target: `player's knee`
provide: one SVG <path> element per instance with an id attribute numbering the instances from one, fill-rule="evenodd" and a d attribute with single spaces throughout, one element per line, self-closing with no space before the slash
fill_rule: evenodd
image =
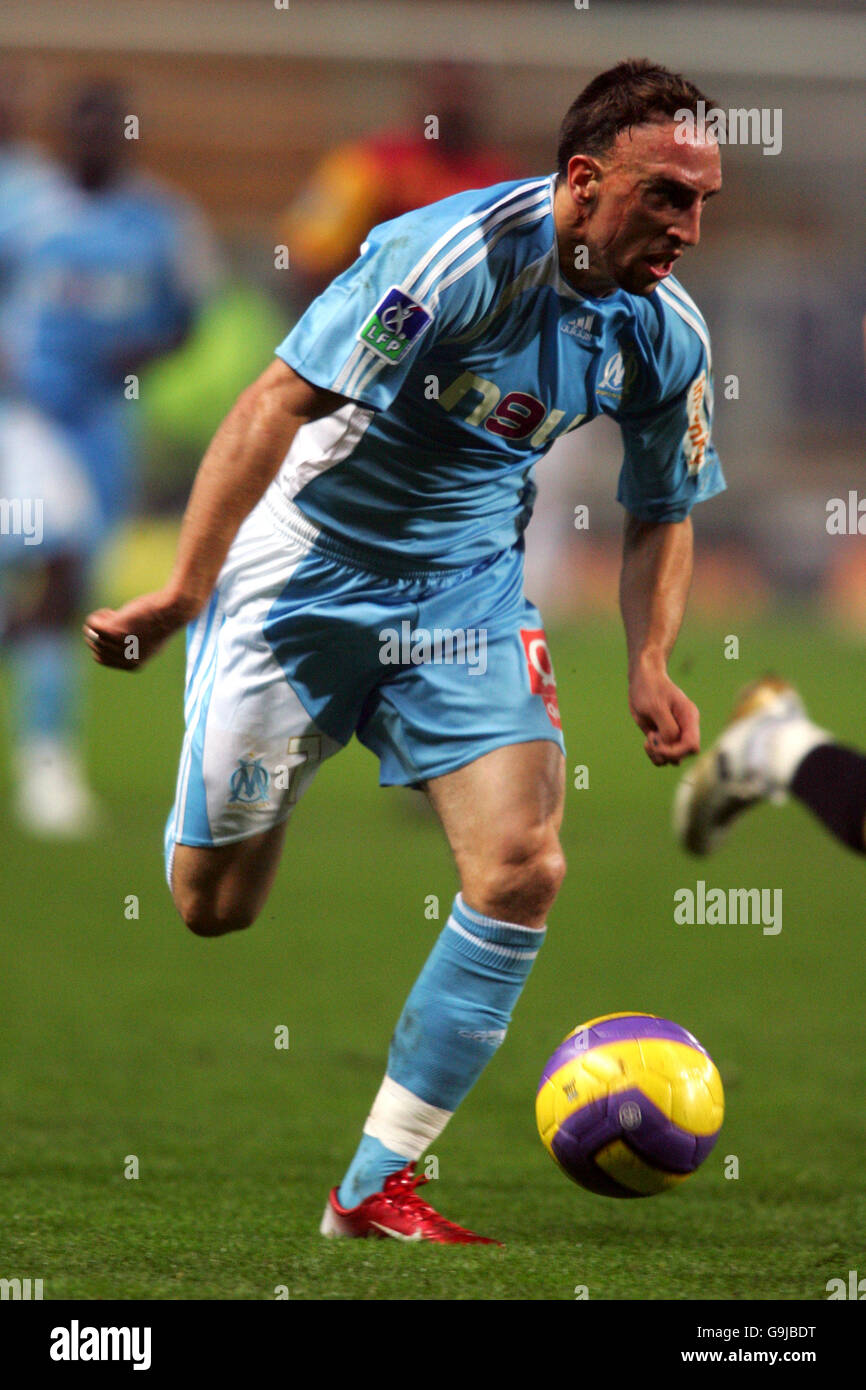
<path id="1" fill-rule="evenodd" d="M 213 938 L 248 928 L 255 920 L 255 911 L 251 905 L 242 901 L 221 902 L 201 893 L 186 893 L 175 891 L 174 900 L 179 913 L 186 926 L 198 937 Z"/>
<path id="2" fill-rule="evenodd" d="M 488 914 L 505 921 L 532 923 L 545 915 L 552 905 L 562 884 L 566 869 L 565 857 L 556 834 L 551 832 L 533 835 L 503 843 L 499 854 L 487 869 L 483 890 Z"/>

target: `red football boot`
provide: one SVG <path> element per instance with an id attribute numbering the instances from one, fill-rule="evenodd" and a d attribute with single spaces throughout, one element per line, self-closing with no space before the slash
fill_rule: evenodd
<path id="1" fill-rule="evenodd" d="M 427 1202 L 417 1195 L 416 1189 L 430 1180 L 423 1176 L 414 1176 L 415 1162 L 410 1162 L 405 1168 L 387 1177 L 382 1191 L 368 1196 L 355 1208 L 342 1208 L 337 1197 L 337 1188 L 332 1189 L 319 1231 L 327 1237 L 386 1238 L 409 1242 L 425 1240 L 444 1244 L 482 1244 L 501 1245 L 498 1241 L 478 1235 L 451 1222 L 442 1216 Z"/>

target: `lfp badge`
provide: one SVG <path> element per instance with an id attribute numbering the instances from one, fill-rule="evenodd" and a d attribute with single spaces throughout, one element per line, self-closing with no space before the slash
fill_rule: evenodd
<path id="1" fill-rule="evenodd" d="M 361 329 L 358 336 L 364 344 L 385 361 L 394 364 L 400 362 L 411 346 L 432 322 L 432 314 L 398 287 L 393 286 L 387 292 Z"/>

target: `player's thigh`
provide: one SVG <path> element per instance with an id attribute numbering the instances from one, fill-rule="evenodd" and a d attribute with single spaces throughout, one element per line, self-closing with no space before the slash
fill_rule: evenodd
<path id="1" fill-rule="evenodd" d="M 564 804 L 564 757 L 557 743 L 547 740 L 539 740 L 496 748 L 462 767 L 427 781 L 426 791 L 439 817 L 455 855 L 462 857 L 483 856 L 505 839 L 550 832 L 557 833 L 561 824 Z"/>
<path id="2" fill-rule="evenodd" d="M 206 847 L 177 844 L 174 850 L 171 879 L 172 896 L 183 920 L 197 935 L 214 936 L 249 927 L 262 910 L 272 887 L 281 857 L 288 822 L 284 822 L 253 836 L 230 844 Z"/>

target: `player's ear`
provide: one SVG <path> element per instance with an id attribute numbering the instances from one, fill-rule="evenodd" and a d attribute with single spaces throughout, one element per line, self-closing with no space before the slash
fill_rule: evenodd
<path id="1" fill-rule="evenodd" d="M 579 208 L 585 210 L 595 199 L 602 172 L 600 163 L 591 156 L 576 154 L 569 161 L 567 174 L 569 190 Z"/>

